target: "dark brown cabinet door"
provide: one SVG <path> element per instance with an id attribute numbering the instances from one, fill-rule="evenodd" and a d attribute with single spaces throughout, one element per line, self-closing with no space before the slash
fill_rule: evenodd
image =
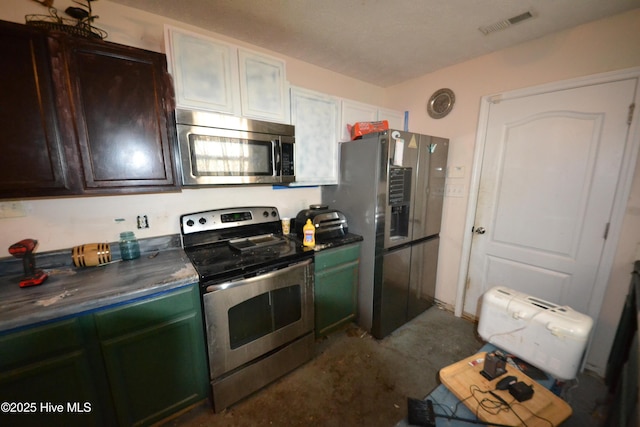
<path id="1" fill-rule="evenodd" d="M 173 89 L 163 54 L 97 40 L 90 40 L 0 20 L 0 93 L 2 97 L 0 104 L 0 199 L 76 195 L 143 193 L 180 190 L 177 171 Z"/>
<path id="2" fill-rule="evenodd" d="M 71 194 L 65 172 L 65 163 L 51 75 L 50 58 L 46 35 L 30 27 L 0 21 L 0 57 L 2 61 L 0 68 L 0 92 L 2 99 L 0 103 L 0 198 L 7 198 L 29 196 Z"/>
<path id="3" fill-rule="evenodd" d="M 80 39 L 68 40 L 67 57 L 71 100 L 83 176 L 84 192 L 89 193 L 162 191 L 179 190 L 174 153 L 175 141 L 175 127 L 173 117 L 173 98 L 171 85 L 166 68 L 166 60 L 163 54 L 102 42 L 93 42 Z"/>

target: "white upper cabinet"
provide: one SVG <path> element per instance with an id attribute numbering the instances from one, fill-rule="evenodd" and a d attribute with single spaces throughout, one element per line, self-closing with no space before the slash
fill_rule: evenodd
<path id="1" fill-rule="evenodd" d="M 296 142 L 296 149 L 295 153 L 296 181 L 293 185 L 309 185 L 338 184 L 338 178 L 339 100 L 328 95 L 296 87 L 291 87 L 291 122 L 295 126 Z"/>
<path id="2" fill-rule="evenodd" d="M 289 109 L 284 61 L 242 49 L 238 49 L 238 53 L 242 112 L 244 116 L 289 123 Z"/>
<path id="3" fill-rule="evenodd" d="M 351 136 L 347 125 L 353 125 L 357 122 L 366 122 L 388 120 L 389 128 L 394 129 L 404 130 L 404 112 L 378 107 L 374 105 L 366 104 L 346 99 L 342 99 L 342 103 L 340 133 L 340 142 L 351 141 Z"/>
<path id="4" fill-rule="evenodd" d="M 214 111 L 263 120 L 289 123 L 290 117 L 284 61 L 276 58 L 250 51 L 191 32 L 165 25 L 165 39 L 169 68 L 174 80 L 177 107 L 182 108 Z"/>
<path id="5" fill-rule="evenodd" d="M 373 105 L 366 104 L 350 100 L 343 99 L 342 102 L 341 116 L 340 133 L 340 141 L 350 141 L 351 137 L 348 125 L 353 125 L 357 122 L 364 122 L 377 121 L 378 113 L 378 107 Z"/>
<path id="6" fill-rule="evenodd" d="M 237 49 L 227 44 L 217 42 L 211 39 L 192 33 L 185 32 L 171 27 L 165 27 L 166 48 L 169 68 L 174 80 L 177 106 L 183 108 L 209 110 L 238 115 L 240 114 L 240 103 L 238 75 Z"/>
<path id="7" fill-rule="evenodd" d="M 389 128 L 392 129 L 404 130 L 404 112 L 382 108 L 378 108 L 378 115 L 377 120 L 388 120 Z"/>

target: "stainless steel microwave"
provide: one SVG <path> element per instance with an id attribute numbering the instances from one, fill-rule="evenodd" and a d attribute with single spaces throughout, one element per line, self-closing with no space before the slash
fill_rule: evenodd
<path id="1" fill-rule="evenodd" d="M 295 144 L 294 126 L 248 119 L 244 118 L 208 112 L 177 109 L 176 114 L 178 141 L 182 170 L 183 186 L 199 186 L 233 184 L 286 184 L 295 181 L 294 154 Z"/>

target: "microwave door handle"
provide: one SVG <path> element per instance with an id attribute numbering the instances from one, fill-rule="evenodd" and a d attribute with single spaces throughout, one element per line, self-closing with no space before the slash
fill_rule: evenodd
<path id="1" fill-rule="evenodd" d="M 279 141 L 275 139 L 271 141 L 272 143 L 273 156 L 274 160 L 273 167 L 273 176 L 280 176 L 281 174 L 281 159 L 280 146 Z"/>

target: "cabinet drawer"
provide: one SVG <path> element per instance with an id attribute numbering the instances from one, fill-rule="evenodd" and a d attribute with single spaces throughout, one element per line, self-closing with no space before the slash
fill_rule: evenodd
<path id="1" fill-rule="evenodd" d="M 355 243 L 357 244 L 346 245 L 342 247 L 321 251 L 315 254 L 315 268 L 316 272 L 341 264 L 357 260 L 360 255 L 360 243 Z"/>
<path id="2" fill-rule="evenodd" d="M 71 351 L 82 347 L 82 334 L 79 318 L 73 318 L 32 328 L 2 336 L 0 336 L 0 369 L 4 370 L 16 365 L 28 363 L 34 360 L 39 360 Z"/>
<path id="3" fill-rule="evenodd" d="M 178 316 L 200 310 L 199 303 L 198 287 L 194 284 L 171 292 L 152 297 L 94 314 L 99 338 L 106 339 L 169 321 Z"/>

